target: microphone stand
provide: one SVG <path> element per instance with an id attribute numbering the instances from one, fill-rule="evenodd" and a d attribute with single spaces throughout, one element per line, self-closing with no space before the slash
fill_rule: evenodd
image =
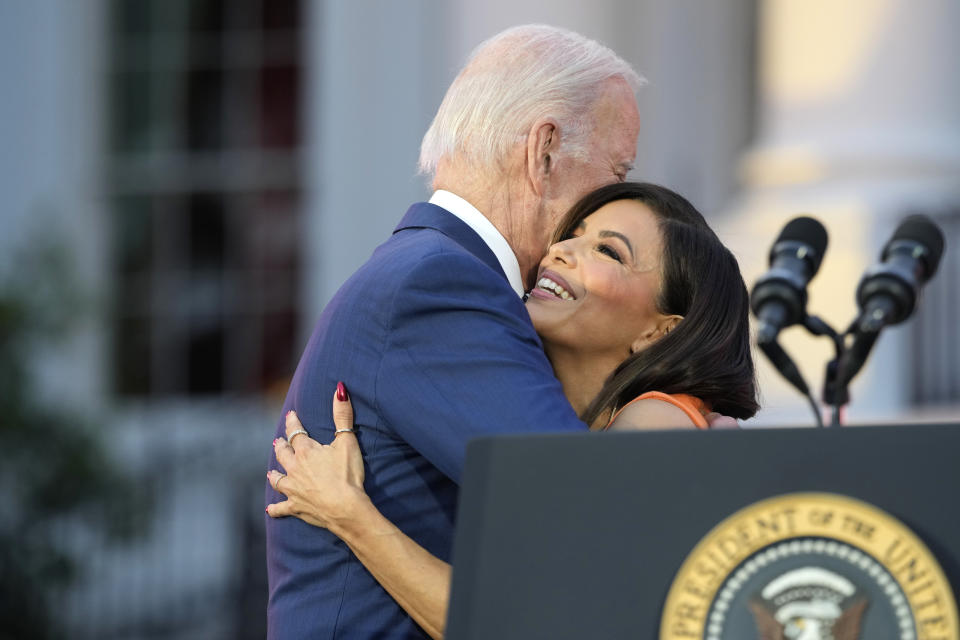
<path id="1" fill-rule="evenodd" d="M 882 325 L 870 322 L 861 316 L 854 320 L 842 336 L 819 317 L 807 315 L 801 324 L 811 335 L 829 337 L 834 347 L 835 356 L 826 366 L 822 398 L 825 405 L 831 408 L 831 427 L 842 427 L 842 408 L 850 402 L 849 386 L 854 377 L 861 371 L 879 335 Z M 809 400 L 818 427 L 826 426 L 820 410 L 796 364 L 774 337 L 770 339 L 760 336 L 757 341 L 758 346 L 784 378 Z"/>
<path id="2" fill-rule="evenodd" d="M 841 415 L 840 410 L 843 405 L 847 404 L 849 398 L 844 388 L 842 400 L 839 404 L 826 400 L 827 388 L 833 384 L 833 376 L 837 369 L 837 365 L 841 360 L 845 351 L 845 343 L 843 337 L 827 323 L 817 316 L 807 316 L 803 325 L 812 335 L 829 337 L 834 347 L 835 355 L 834 359 L 827 364 L 824 386 L 824 400 L 829 407 L 833 405 L 834 409 L 830 426 L 835 427 L 841 426 Z"/>
<path id="3" fill-rule="evenodd" d="M 862 318 L 857 318 L 850 326 L 841 339 L 836 358 L 827 364 L 823 395 L 824 402 L 833 407 L 833 418 L 832 425 L 839 426 L 841 407 L 849 402 L 849 384 L 863 367 L 879 335 L 881 327 L 862 322 Z"/>
<path id="4" fill-rule="evenodd" d="M 808 399 L 818 427 L 825 427 L 819 407 L 802 375 L 792 359 L 775 338 L 769 339 L 761 335 L 757 342 L 758 346 L 775 367 L 780 374 Z M 827 381 L 825 385 L 824 395 L 826 399 L 828 386 L 832 388 L 836 382 L 835 372 L 846 351 L 843 337 L 819 317 L 806 315 L 801 324 L 808 332 L 815 336 L 825 336 L 830 338 L 836 353 L 835 359 L 827 364 Z M 834 416 L 831 426 L 840 426 L 840 407 L 849 400 L 845 394 L 842 402 L 835 406 Z M 843 370 L 849 370 L 849 366 L 844 366 Z M 831 400 L 839 396 L 830 395 Z M 833 401 L 827 403 L 833 405 Z"/>
<path id="5" fill-rule="evenodd" d="M 815 401 L 804 378 L 793 360 L 778 342 L 775 334 L 758 332 L 757 342 L 758 346 L 782 376 L 803 395 L 808 399 L 818 427 L 823 427 L 822 418 L 820 414 L 820 410 Z"/>

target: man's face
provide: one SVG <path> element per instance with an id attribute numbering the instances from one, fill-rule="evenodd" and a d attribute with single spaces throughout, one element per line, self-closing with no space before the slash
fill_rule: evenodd
<path id="1" fill-rule="evenodd" d="M 602 186 L 625 181 L 627 174 L 633 167 L 640 124 L 640 119 L 635 97 L 625 81 L 611 79 L 603 96 L 597 101 L 592 114 L 592 129 L 589 134 L 589 144 L 586 158 L 575 158 L 561 152 L 552 157 L 550 186 L 544 196 L 535 224 L 539 227 L 536 239 L 539 256 L 544 254 L 554 230 L 565 213 L 584 195 Z"/>

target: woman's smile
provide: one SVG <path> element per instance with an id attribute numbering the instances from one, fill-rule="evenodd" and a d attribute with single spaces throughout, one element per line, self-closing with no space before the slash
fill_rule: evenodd
<path id="1" fill-rule="evenodd" d="M 541 270 L 537 283 L 529 295 L 544 299 L 559 299 L 567 301 L 576 300 L 577 296 L 574 293 L 571 286 L 561 276 L 550 270 Z"/>

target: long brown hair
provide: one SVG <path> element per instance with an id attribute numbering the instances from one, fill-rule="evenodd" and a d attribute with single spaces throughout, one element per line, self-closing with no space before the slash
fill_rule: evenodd
<path id="1" fill-rule="evenodd" d="M 752 417 L 757 410 L 755 374 L 749 339 L 749 297 L 735 257 L 720 241 L 694 206 L 679 194 L 656 184 L 625 182 L 602 187 L 583 197 L 565 216 L 554 235 L 553 243 L 569 238 L 583 219 L 605 205 L 618 200 L 634 200 L 646 204 L 656 216 L 663 243 L 661 287 L 655 304 L 659 312 L 684 318 L 672 330 L 646 349 L 631 355 L 616 368 L 581 417 L 590 426 L 607 411 L 613 411 L 647 391 L 658 391 L 669 394 L 688 394 L 698 397 L 719 413 L 741 419 Z"/>

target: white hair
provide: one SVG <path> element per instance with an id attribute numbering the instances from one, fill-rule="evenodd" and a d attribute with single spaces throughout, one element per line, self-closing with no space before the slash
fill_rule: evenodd
<path id="1" fill-rule="evenodd" d="M 645 82 L 627 63 L 608 48 L 575 32 L 544 25 L 524 25 L 508 29 L 479 44 L 448 90 L 430 127 L 423 138 L 419 162 L 420 173 L 433 177 L 442 158 L 459 154 L 476 167 L 492 167 L 505 158 L 512 147 L 525 138 L 531 126 L 540 118 L 551 117 L 559 123 L 562 149 L 575 157 L 584 157 L 592 124 L 591 106 L 602 93 L 602 85 L 610 79 L 623 78 L 635 93 Z"/>

